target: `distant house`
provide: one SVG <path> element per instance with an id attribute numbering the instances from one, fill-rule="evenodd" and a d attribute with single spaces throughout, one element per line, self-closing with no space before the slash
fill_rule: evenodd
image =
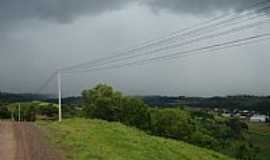
<path id="1" fill-rule="evenodd" d="M 248 120 L 248 117 L 243 115 L 241 115 L 238 117 L 242 120 Z"/>
<path id="2" fill-rule="evenodd" d="M 225 117 L 232 117 L 232 114 L 228 113 L 223 113 L 222 116 Z"/>
<path id="3" fill-rule="evenodd" d="M 253 122 L 266 122 L 268 117 L 265 115 L 252 115 L 254 116 L 250 117 L 250 121 Z"/>

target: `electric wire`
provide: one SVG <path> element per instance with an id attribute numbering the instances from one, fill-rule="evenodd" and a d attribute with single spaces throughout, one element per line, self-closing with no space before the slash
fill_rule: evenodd
<path id="1" fill-rule="evenodd" d="M 148 55 L 155 54 L 155 55 L 163 51 L 171 50 L 172 49 L 176 49 L 183 46 L 192 44 L 193 43 L 202 41 L 223 36 L 226 35 L 226 36 L 233 33 L 237 32 L 242 31 L 256 27 L 256 26 L 269 23 L 269 21 L 261 21 L 251 24 L 239 26 L 235 28 L 229 29 L 231 30 L 226 30 L 222 32 L 213 34 L 207 35 L 186 41 L 182 43 L 176 44 L 174 44 L 167 46 L 159 48 L 149 51 L 137 54 L 134 54 L 127 57 L 119 57 L 118 59 L 114 59 L 110 60 L 105 63 L 102 63 L 98 65 L 94 65 L 86 67 L 84 68 L 87 68 L 101 66 L 107 65 L 112 63 L 119 62 L 136 58 L 140 56 L 144 56 Z M 64 73 L 69 71 L 61 71 Z M 77 71 L 73 69 L 70 71 Z M 83 68 L 79 68 L 79 70 L 81 69 Z"/>
<path id="2" fill-rule="evenodd" d="M 153 41 L 154 43 L 149 44 L 152 45 L 157 45 L 161 43 L 165 42 L 169 40 L 175 39 L 175 38 L 180 36 L 181 37 L 191 35 L 203 30 L 208 29 L 210 28 L 208 27 L 216 27 L 233 21 L 244 17 L 242 15 L 239 15 L 235 17 L 231 17 L 215 24 L 212 24 L 198 28 L 199 29 L 192 30 L 186 33 L 184 33 L 180 35 L 175 35 L 175 33 L 179 33 L 181 32 L 176 32 L 172 34 L 175 36 L 171 37 L 165 37 L 165 38 L 161 40 L 157 40 L 157 42 Z M 93 65 L 95 65 L 101 62 L 106 62 L 104 61 L 110 60 L 114 58 L 118 58 L 120 56 L 125 56 L 129 53 L 133 53 L 135 51 L 141 50 L 147 48 L 145 47 L 149 47 L 149 45 L 143 45 L 143 46 L 129 50 L 126 52 L 122 52 L 118 54 L 111 56 L 98 59 L 88 62 L 76 65 L 70 67 L 62 68 L 61 71 L 65 71 L 74 69 L 75 68 L 80 68 L 90 64 Z M 253 12 L 249 12 L 248 11 L 248 15 L 252 15 L 255 11 L 259 13 L 262 12 L 267 11 L 270 7 L 269 6 L 262 8 L 254 9 Z M 264 4 L 269 3 L 269 1 L 262 1 L 264 2 L 257 3 L 254 5 L 252 5 L 252 7 Z M 215 17 L 214 20 L 217 20 L 221 18 L 222 17 L 227 17 L 225 16 L 218 16 L 220 17 Z M 201 22 L 204 23 L 209 24 L 209 21 L 205 21 L 207 22 Z M 194 26 L 190 28 L 196 28 L 196 25 L 194 25 Z M 247 14 L 244 15 L 245 17 Z M 250 7 L 249 9 L 251 9 Z"/>
<path id="3" fill-rule="evenodd" d="M 210 49 L 223 49 L 230 48 L 234 46 L 243 45 L 242 43 L 249 44 L 248 42 L 252 43 L 254 41 L 252 40 L 257 40 L 257 39 L 270 37 L 270 33 L 266 33 L 264 34 L 256 35 L 248 37 L 222 43 L 218 43 L 216 44 L 203 47 L 186 51 L 173 53 L 168 55 L 156 57 L 140 61 L 138 61 L 122 64 L 118 65 L 114 65 L 103 67 L 98 68 L 86 69 L 74 72 L 70 71 L 71 72 L 64 72 L 65 74 L 78 73 L 94 71 L 99 71 L 108 69 L 119 68 L 127 66 L 139 65 L 143 63 L 146 64 L 147 64 L 150 62 L 154 62 L 158 60 L 162 60 L 166 58 L 175 58 L 180 55 L 189 56 L 190 53 L 193 54 L 193 52 L 202 52 L 206 51 Z"/>

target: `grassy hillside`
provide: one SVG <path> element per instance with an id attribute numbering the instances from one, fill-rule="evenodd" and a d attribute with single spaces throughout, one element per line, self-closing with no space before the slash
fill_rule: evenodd
<path id="1" fill-rule="evenodd" d="M 68 159 L 81 160 L 154 160 L 229 160 L 230 158 L 215 152 L 178 141 L 161 138 L 147 135 L 143 132 L 133 128 L 130 128 L 119 123 L 112 123 L 100 120 L 78 119 L 70 119 L 63 122 L 64 123 L 52 122 L 39 122 L 37 123 L 45 132 L 51 142 L 61 149 Z"/>
<path id="2" fill-rule="evenodd" d="M 260 123 L 249 123 L 249 127 L 252 143 L 259 147 L 260 147 L 260 152 L 258 156 L 259 160 L 269 160 L 270 158 L 270 126 L 268 124 Z"/>

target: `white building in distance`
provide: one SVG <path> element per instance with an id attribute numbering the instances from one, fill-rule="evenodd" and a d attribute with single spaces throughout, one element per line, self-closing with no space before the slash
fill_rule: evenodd
<path id="1" fill-rule="evenodd" d="M 252 115 L 254 116 L 250 117 L 250 121 L 253 122 L 266 122 L 266 121 L 268 117 L 265 115 Z"/>

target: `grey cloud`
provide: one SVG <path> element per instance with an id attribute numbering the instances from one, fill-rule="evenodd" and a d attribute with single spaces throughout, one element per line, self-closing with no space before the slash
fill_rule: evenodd
<path id="1" fill-rule="evenodd" d="M 0 0 L 0 27 L 4 28 L 8 28 L 15 23 L 30 19 L 42 19 L 56 21 L 62 23 L 66 23 L 70 22 L 77 17 L 86 14 L 90 14 L 94 15 L 102 13 L 106 11 L 115 10 L 120 9 L 133 0 Z"/>
<path id="2" fill-rule="evenodd" d="M 69 66 L 102 57 L 110 56 L 112 50 L 128 47 L 147 39 L 154 39 L 173 31 L 201 22 L 199 15 L 204 15 L 218 11 L 235 10 L 260 0 L 141 0 L 142 7 L 132 3 L 137 0 L 0 0 L 0 90 L 15 92 L 32 92 L 39 88 L 55 69 Z M 107 83 L 129 94 L 153 94 L 199 96 L 237 94 L 249 94 L 268 95 L 270 91 L 269 85 L 270 75 L 265 74 L 265 69 L 270 67 L 269 41 L 262 44 L 257 44 L 253 46 L 221 51 L 222 55 L 208 56 L 203 55 L 175 61 L 154 64 L 93 73 L 79 74 L 63 77 L 63 89 L 64 95 L 78 95 L 82 89 L 88 88 L 100 83 Z M 45 89 L 44 93 L 57 93 L 55 80 Z M 158 10 L 167 10 L 173 13 L 154 15 L 146 6 Z M 92 17 L 79 20 L 70 24 L 80 16 Z M 122 9 L 119 13 L 110 15 L 110 11 Z M 7 34 L 1 34 L 4 28 L 8 29 Z M 94 16 L 105 13 L 102 17 Z M 262 31 L 269 31 L 269 26 Z M 197 16 L 190 16 L 184 14 L 193 14 Z M 263 30 L 259 27 L 255 32 Z M 69 23 L 64 25 L 58 23 Z M 9 29 L 14 27 L 15 31 Z M 247 36 L 248 32 L 242 34 Z"/>
<path id="3" fill-rule="evenodd" d="M 145 3 L 151 7 L 154 11 L 165 10 L 171 11 L 177 13 L 198 14 L 202 15 L 205 14 L 213 13 L 218 12 L 237 11 L 241 10 L 245 8 L 249 8 L 251 6 L 260 2 L 265 2 L 262 0 L 263 1 L 253 0 L 146 0 Z"/>
<path id="4" fill-rule="evenodd" d="M 0 26 L 8 28 L 15 22 L 19 22 L 28 19 L 42 19 L 56 21 L 62 23 L 67 23 L 80 16 L 89 14 L 92 15 L 100 14 L 107 11 L 115 10 L 120 9 L 124 7 L 131 2 L 138 2 L 138 0 L 0 0 Z M 259 2 L 256 0 L 141 0 L 140 3 L 149 7 L 155 10 L 161 10 L 163 9 L 172 11 L 178 13 L 203 14 L 211 12 L 220 11 L 237 10 L 235 9 L 240 8 Z"/>

